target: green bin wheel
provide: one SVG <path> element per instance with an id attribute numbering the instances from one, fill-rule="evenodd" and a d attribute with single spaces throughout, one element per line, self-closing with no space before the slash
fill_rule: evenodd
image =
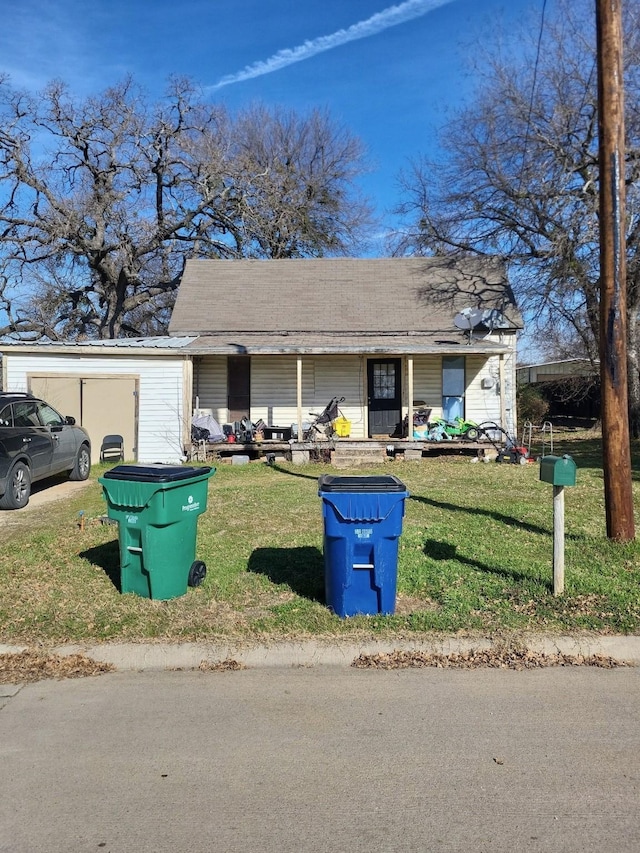
<path id="1" fill-rule="evenodd" d="M 203 561 L 197 560 L 193 562 L 190 568 L 188 576 L 188 585 L 191 587 L 196 587 L 201 585 L 206 575 L 206 565 Z"/>

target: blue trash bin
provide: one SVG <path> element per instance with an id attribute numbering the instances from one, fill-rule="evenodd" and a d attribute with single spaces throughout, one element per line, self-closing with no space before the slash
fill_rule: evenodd
<path id="1" fill-rule="evenodd" d="M 360 615 L 393 614 L 395 610 L 397 581 L 398 541 L 402 531 L 405 498 L 409 495 L 405 485 L 395 476 L 345 476 L 323 475 L 318 480 L 318 495 L 322 498 L 324 527 L 325 590 L 327 606 L 340 617 Z"/>

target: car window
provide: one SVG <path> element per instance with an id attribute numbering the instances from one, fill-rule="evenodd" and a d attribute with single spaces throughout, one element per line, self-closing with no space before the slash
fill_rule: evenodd
<path id="1" fill-rule="evenodd" d="M 11 426 L 12 422 L 12 418 L 11 405 L 7 405 L 0 413 L 0 426 Z"/>
<path id="2" fill-rule="evenodd" d="M 65 422 L 62 416 L 57 411 L 47 404 L 41 401 L 38 405 L 38 413 L 41 423 L 46 426 L 59 426 L 64 424 Z"/>
<path id="3" fill-rule="evenodd" d="M 14 427 L 37 427 L 42 426 L 38 417 L 36 403 L 34 402 L 19 402 L 13 404 L 14 422 Z"/>
<path id="4" fill-rule="evenodd" d="M 13 416 L 11 412 L 11 406 L 5 406 L 3 410 L 0 413 L 0 426 L 10 426 L 13 422 Z"/>

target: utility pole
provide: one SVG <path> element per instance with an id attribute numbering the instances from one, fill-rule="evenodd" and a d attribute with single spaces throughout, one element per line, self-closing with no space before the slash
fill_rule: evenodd
<path id="1" fill-rule="evenodd" d="M 633 540 L 635 536 L 632 488 L 629 429 L 627 368 L 627 316 L 625 210 L 625 141 L 622 45 L 622 0 L 596 0 L 597 55 L 598 69 L 599 165 L 600 281 L 600 346 L 601 414 L 606 521 L 608 538 L 621 541 Z"/>

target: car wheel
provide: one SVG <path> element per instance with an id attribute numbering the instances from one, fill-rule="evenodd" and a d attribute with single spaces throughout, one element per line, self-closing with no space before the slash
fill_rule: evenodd
<path id="1" fill-rule="evenodd" d="M 465 432 L 465 437 L 467 440 L 474 441 L 478 439 L 479 435 L 479 431 L 475 428 L 470 428 Z"/>
<path id="2" fill-rule="evenodd" d="M 30 496 L 31 488 L 31 478 L 29 469 L 23 462 L 17 462 L 10 472 L 7 483 L 7 490 L 4 495 L 0 498 L 0 509 L 13 510 L 22 508 L 27 505 Z"/>
<path id="3" fill-rule="evenodd" d="M 83 481 L 88 479 L 91 466 L 91 461 L 89 449 L 84 443 L 80 448 L 77 455 L 74 466 L 70 474 L 70 480 Z"/>

